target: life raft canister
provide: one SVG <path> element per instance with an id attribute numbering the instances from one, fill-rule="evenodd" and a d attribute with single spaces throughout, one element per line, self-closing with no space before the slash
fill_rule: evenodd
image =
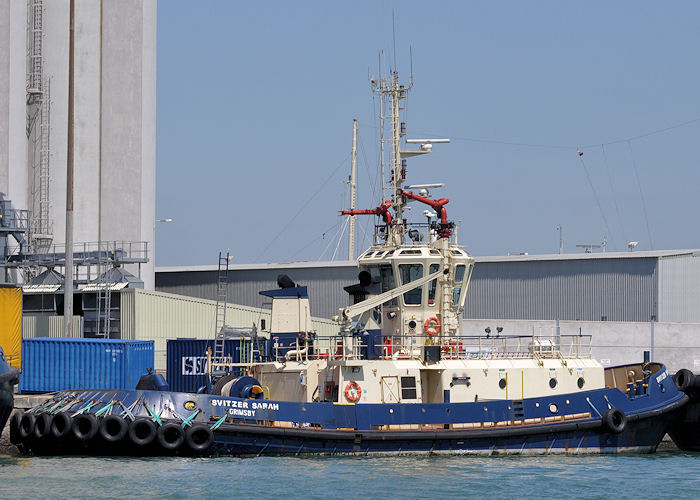
<path id="1" fill-rule="evenodd" d="M 351 402 L 357 402 L 360 398 L 362 393 L 362 389 L 357 383 L 353 381 L 348 383 L 345 388 L 344 394 L 346 399 Z"/>
<path id="2" fill-rule="evenodd" d="M 439 322 L 438 318 L 433 316 L 427 319 L 424 324 L 424 330 L 428 336 L 433 336 L 439 333 L 441 328 L 440 322 Z"/>

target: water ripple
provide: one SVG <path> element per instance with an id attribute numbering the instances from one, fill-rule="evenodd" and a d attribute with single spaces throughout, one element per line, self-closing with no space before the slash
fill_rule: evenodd
<path id="1" fill-rule="evenodd" d="M 656 455 L 602 456 L 487 457 L 473 456 L 430 457 L 329 457 L 297 458 L 282 457 L 238 458 L 153 458 L 35 457 L 29 458 L 0 456 L 0 498 L 119 498 L 139 496 L 165 498 L 234 498 L 245 497 L 278 499 L 367 498 L 378 499 L 409 498 L 556 498 L 565 497 L 588 498 L 688 498 L 700 496 L 700 454 L 661 453 Z"/>

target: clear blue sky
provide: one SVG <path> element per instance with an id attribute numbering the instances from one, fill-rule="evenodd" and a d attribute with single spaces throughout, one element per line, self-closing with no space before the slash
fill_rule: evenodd
<path id="1" fill-rule="evenodd" d="M 409 137 L 451 137 L 452 144 L 436 146 L 433 155 L 408 161 L 410 183 L 445 182 L 448 186 L 435 194 L 449 197 L 448 216 L 461 223 L 460 242 L 473 255 L 502 255 L 510 252 L 557 253 L 559 240 L 555 225 L 563 225 L 564 252 L 579 252 L 576 243 L 600 244 L 607 231 L 609 251 L 624 251 L 629 240 L 639 241 L 638 250 L 700 248 L 700 174 L 698 152 L 700 129 L 700 2 L 451 1 L 434 3 L 405 1 L 301 2 L 184 1 L 168 0 L 158 4 L 157 131 L 157 217 L 175 219 L 171 224 L 158 224 L 156 231 L 156 266 L 216 264 L 218 252 L 230 249 L 236 263 L 328 260 L 347 256 L 345 238 L 339 244 L 336 234 L 344 221 L 337 212 L 346 206 L 353 118 L 360 124 L 359 208 L 371 208 L 377 205 L 376 101 L 369 90 L 368 75 L 376 76 L 380 49 L 392 63 L 392 13 L 395 9 L 397 64 L 402 80 L 407 81 L 410 70 L 409 47 L 413 49 L 414 88 L 407 101 Z M 361 227 L 358 236 L 360 249 L 368 246 Z M 363 218 L 363 228 L 376 221 L 370 216 Z"/>

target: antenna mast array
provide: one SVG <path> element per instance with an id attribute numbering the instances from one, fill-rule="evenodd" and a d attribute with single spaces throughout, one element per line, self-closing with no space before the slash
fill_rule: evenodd
<path id="1" fill-rule="evenodd" d="M 392 205 L 398 221 L 403 221 L 404 202 L 400 195 L 403 182 L 406 177 L 406 162 L 401 158 L 400 141 L 406 134 L 406 123 L 400 121 L 400 113 L 406 109 L 402 102 L 413 85 L 412 76 L 407 87 L 399 84 L 398 72 L 393 69 L 390 73 L 390 78 L 371 79 L 372 92 L 379 96 L 380 104 L 380 157 L 382 176 L 382 192 L 383 200 L 392 200 Z M 392 226 L 392 237 L 399 239 L 394 242 L 400 245 L 404 227 L 400 223 Z M 390 179 L 386 178 L 386 168 L 391 172 Z M 384 114 L 386 108 L 390 109 L 390 114 Z M 387 154 L 387 145 L 391 145 Z"/>

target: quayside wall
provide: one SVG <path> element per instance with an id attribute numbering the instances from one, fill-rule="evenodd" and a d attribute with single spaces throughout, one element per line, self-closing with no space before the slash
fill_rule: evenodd
<path id="1" fill-rule="evenodd" d="M 597 359 L 605 366 L 624 364 L 643 360 L 643 353 L 648 350 L 653 353 L 652 359 L 665 364 L 672 374 L 683 367 L 700 374 L 700 323 L 646 322 L 578 321 L 559 321 L 560 335 L 591 335 L 590 345 L 593 357 Z M 555 338 L 557 331 L 557 321 L 471 319 L 462 321 L 461 335 L 485 335 L 484 331 L 487 327 L 491 329 L 491 336 L 495 336 L 497 327 L 503 327 L 502 335 L 539 335 Z"/>

